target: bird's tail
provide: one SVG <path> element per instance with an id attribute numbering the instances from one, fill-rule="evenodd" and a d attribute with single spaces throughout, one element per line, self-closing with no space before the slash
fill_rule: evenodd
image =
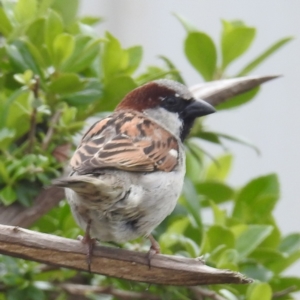
<path id="1" fill-rule="evenodd" d="M 123 187 L 119 184 L 117 184 L 115 177 L 107 177 L 104 179 L 102 179 L 95 177 L 84 175 L 79 176 L 75 176 L 59 179 L 52 181 L 52 185 L 65 188 L 69 188 L 78 193 L 84 195 L 98 195 L 98 197 L 118 197 L 123 190 Z"/>

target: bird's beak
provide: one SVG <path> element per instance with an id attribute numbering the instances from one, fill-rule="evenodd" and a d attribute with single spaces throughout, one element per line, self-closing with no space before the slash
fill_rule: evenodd
<path id="1" fill-rule="evenodd" d="M 193 119 L 210 114 L 214 113 L 216 111 L 214 107 L 205 101 L 204 100 L 196 99 L 198 100 L 194 99 L 196 100 L 192 100 L 190 104 L 184 109 L 183 114 L 183 118 L 186 119 L 186 118 L 191 119 L 189 118 Z"/>

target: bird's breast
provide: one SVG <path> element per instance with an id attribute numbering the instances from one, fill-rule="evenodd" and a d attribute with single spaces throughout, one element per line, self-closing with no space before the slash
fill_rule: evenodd
<path id="1" fill-rule="evenodd" d="M 67 197 L 72 208 L 72 211 L 78 224 L 85 230 L 87 220 L 92 219 L 91 228 L 91 235 L 96 238 L 102 241 L 110 241 L 120 243 L 132 240 L 144 235 L 149 235 L 174 209 L 182 189 L 185 172 L 184 157 L 180 152 L 178 168 L 171 172 L 166 172 L 160 171 L 144 173 L 110 170 L 106 174 L 98 176 L 100 181 L 105 182 L 105 177 L 109 175 L 111 185 L 112 177 L 115 177 L 115 181 L 123 186 L 123 191 L 117 199 L 113 197 L 107 200 L 108 190 L 106 191 L 106 200 L 101 202 L 101 195 L 98 201 L 93 203 L 92 207 L 88 205 L 86 199 L 74 192 L 69 190 Z M 112 196 L 114 194 L 112 189 Z"/>

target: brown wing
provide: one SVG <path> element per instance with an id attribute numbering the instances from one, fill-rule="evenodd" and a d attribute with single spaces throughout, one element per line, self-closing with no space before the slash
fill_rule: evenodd
<path id="1" fill-rule="evenodd" d="M 78 173 L 83 174 L 94 172 L 101 169 L 108 168 L 114 168 L 128 171 L 147 172 L 151 172 L 157 170 L 168 172 L 172 171 L 176 166 L 178 161 L 178 143 L 175 137 L 157 124 L 140 113 L 128 111 L 124 112 L 117 112 L 109 117 L 94 124 L 84 136 L 79 146 L 71 159 L 71 165 Z"/>

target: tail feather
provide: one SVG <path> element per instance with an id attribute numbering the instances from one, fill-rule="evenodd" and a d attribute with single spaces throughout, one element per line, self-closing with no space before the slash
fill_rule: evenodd
<path id="1" fill-rule="evenodd" d="M 118 184 L 115 178 L 109 177 L 102 179 L 95 177 L 81 175 L 79 176 L 75 176 L 58 179 L 53 181 L 52 185 L 64 188 L 69 188 L 76 192 L 80 194 L 84 194 L 99 195 L 99 197 L 118 197 L 122 193 L 123 189 L 122 185 Z"/>

